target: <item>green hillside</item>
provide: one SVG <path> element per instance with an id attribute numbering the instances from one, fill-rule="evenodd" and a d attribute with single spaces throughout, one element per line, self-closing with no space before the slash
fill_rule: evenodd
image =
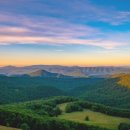
<path id="1" fill-rule="evenodd" d="M 77 99 L 70 97 L 55 97 L 50 99 L 42 100 L 38 100 L 21 103 L 6 105 L 1 105 L 0 108 L 0 125 L 6 126 L 7 125 L 11 127 L 19 128 L 23 128 L 23 126 L 28 128 L 31 130 L 73 130 L 71 129 L 78 130 L 108 130 L 106 129 L 116 130 L 120 123 L 126 123 L 126 124 L 130 122 L 130 111 L 121 109 L 113 108 L 105 106 L 99 104 L 95 104 L 90 102 L 87 102 L 83 100 Z M 89 116 L 89 121 L 85 121 L 85 116 Z M 66 112 L 68 105 L 70 108 L 71 112 L 67 111 Z M 81 107 L 80 111 L 79 111 L 78 107 Z"/>
<path id="2" fill-rule="evenodd" d="M 73 96 L 77 96 L 90 101 L 99 103 L 111 106 L 115 106 L 116 107 L 130 109 L 130 90 L 128 86 L 129 80 L 129 78 L 128 77 L 124 79 L 120 80 L 120 79 L 116 77 L 117 78 L 111 78 L 99 79 L 93 80 L 89 79 L 90 82 L 89 82 L 82 86 L 72 89 L 70 93 L 74 94 L 73 95 Z M 123 81 L 126 79 L 127 82 Z"/>
<path id="3" fill-rule="evenodd" d="M 119 77 L 101 78 L 51 78 L 33 77 L 29 77 L 25 76 L 19 77 L 18 76 L 12 77 L 0 76 L 0 104 L 11 103 L 16 102 L 33 100 L 38 99 L 45 98 L 53 96 L 70 95 L 70 96 L 79 97 L 83 99 L 85 99 L 92 102 L 95 102 L 107 105 L 121 108 L 130 109 L 130 90 L 128 86 L 129 81 L 129 77 L 124 75 L 125 78 L 120 78 L 122 79 L 121 81 Z"/>
<path id="4" fill-rule="evenodd" d="M 27 101 L 39 99 L 48 97 L 57 96 L 66 95 L 66 93 L 59 89 L 55 87 L 50 86 L 42 83 L 43 82 L 39 82 L 40 79 L 31 78 L 25 77 L 0 77 L 0 104 L 5 104 L 15 102 Z"/>
<path id="5" fill-rule="evenodd" d="M 0 124 L 5 126 L 7 125 L 11 127 L 20 128 L 26 127 L 27 129 L 34 130 L 73 130 L 71 129 L 78 130 L 107 130 L 107 128 L 103 128 L 98 126 L 89 125 L 82 123 L 74 122 L 72 121 L 59 119 L 57 116 L 61 114 L 61 111 L 58 105 L 61 104 L 75 101 L 78 100 L 70 97 L 56 97 L 51 99 L 45 100 L 41 100 L 28 102 L 22 103 L 17 104 L 5 105 L 0 106 Z"/>
<path id="6" fill-rule="evenodd" d="M 29 77 L 25 76 L 19 77 L 18 76 L 12 77 L 0 76 L 0 104 L 16 102 L 23 101 L 29 101 L 29 100 L 45 98 L 51 96 L 57 96 L 69 94 L 71 95 L 73 94 L 69 93 L 71 89 L 79 87 L 89 83 L 92 80 L 89 80 L 85 78 L 51 78 L 33 77 Z M 97 79 L 93 79 L 94 82 Z"/>
<path id="7" fill-rule="evenodd" d="M 65 112 L 65 108 L 67 104 L 66 103 L 64 104 L 59 105 L 60 109 L 64 112 L 62 114 L 58 116 L 61 119 L 71 120 L 72 121 L 84 123 L 89 125 L 102 126 L 100 127 L 110 128 L 114 130 L 118 129 L 119 124 L 123 122 L 128 123 L 130 124 L 130 119 L 126 118 L 124 118 L 113 116 L 108 115 L 98 112 L 93 111 L 88 109 L 84 109 L 83 111 L 77 112 L 67 113 Z M 87 115 L 89 119 L 89 121 L 86 121 L 85 118 Z"/>

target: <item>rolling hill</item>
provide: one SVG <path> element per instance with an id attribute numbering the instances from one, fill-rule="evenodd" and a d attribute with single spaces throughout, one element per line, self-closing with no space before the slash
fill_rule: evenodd
<path id="1" fill-rule="evenodd" d="M 88 83 L 83 86 L 77 87 L 71 90 L 71 92 L 74 96 L 78 96 L 87 100 L 94 102 L 101 103 L 107 105 L 123 108 L 127 108 L 130 109 L 130 102 L 129 104 L 130 98 L 130 86 L 129 88 L 130 82 L 130 75 L 124 74 L 122 75 L 117 75 L 113 77 L 113 76 L 110 78 L 99 79 L 92 81 L 92 79 L 88 79 L 89 81 Z"/>
<path id="2" fill-rule="evenodd" d="M 92 102 L 95 102 L 103 104 L 110 106 L 114 106 L 116 107 L 130 109 L 130 88 L 125 85 L 121 85 L 119 84 L 120 80 L 121 79 L 116 77 L 114 78 L 86 78 L 63 78 L 51 77 L 45 78 L 37 76 L 32 77 L 24 76 L 18 77 L 14 77 L 0 76 L 0 98 L 1 104 L 5 103 L 9 103 L 23 101 L 28 101 L 30 100 L 44 98 L 54 96 L 64 95 L 68 95 L 76 97 L 79 97 L 88 100 Z M 129 79 L 129 77 L 123 76 L 125 79 Z"/>
<path id="3" fill-rule="evenodd" d="M 72 130 L 70 129 L 79 130 L 117 130 L 120 123 L 125 123 L 129 124 L 130 122 L 130 112 L 129 110 L 119 109 L 92 103 L 84 100 L 76 99 L 78 98 L 66 97 L 54 97 L 44 100 L 39 100 L 31 101 L 27 102 L 4 105 L 0 105 L 0 123 L 1 125 L 5 125 L 7 124 L 12 127 L 18 128 L 22 128 L 23 126 L 31 130 Z M 73 111 L 69 112 L 66 111 L 68 106 L 70 106 L 70 110 L 72 110 Z M 79 110 L 75 109 L 77 106 L 83 108 Z M 89 116 L 89 120 L 86 121 L 84 117 Z"/>
<path id="4" fill-rule="evenodd" d="M 23 77 L 10 77 L 0 76 L 0 104 L 5 104 L 15 102 L 26 101 L 38 99 L 49 97 L 56 96 L 65 95 L 67 94 L 63 91 L 53 86 L 48 85 L 46 84 L 42 84 L 43 82 L 42 83 L 43 78 L 37 78 Z M 51 79 L 50 80 L 51 82 Z M 40 81 L 42 82 L 39 82 Z"/>

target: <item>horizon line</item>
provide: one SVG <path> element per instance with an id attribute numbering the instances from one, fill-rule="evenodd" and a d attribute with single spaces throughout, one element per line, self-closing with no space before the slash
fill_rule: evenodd
<path id="1" fill-rule="evenodd" d="M 8 64 L 10 65 L 0 65 L 0 67 L 10 67 L 8 66 L 12 67 L 10 66 L 15 67 L 23 67 L 36 66 L 59 66 L 72 67 L 130 67 L 130 65 L 67 65 L 53 64 L 39 64 L 25 65 L 12 65 Z"/>

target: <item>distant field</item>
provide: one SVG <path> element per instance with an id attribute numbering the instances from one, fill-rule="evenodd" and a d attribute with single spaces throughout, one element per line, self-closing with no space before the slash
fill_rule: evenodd
<path id="1" fill-rule="evenodd" d="M 0 124 L 0 130 L 21 130 L 19 129 L 9 127 L 1 126 Z"/>
<path id="2" fill-rule="evenodd" d="M 123 122 L 128 123 L 130 123 L 130 119 L 126 118 L 123 118 L 111 116 L 104 114 L 103 114 L 99 112 L 94 112 L 90 110 L 85 110 L 82 112 L 81 112 L 65 113 L 64 111 L 66 104 L 63 104 L 59 105 L 60 108 L 63 112 L 63 114 L 59 116 L 59 118 L 73 121 L 84 123 L 92 125 L 101 126 L 101 127 L 110 128 L 114 130 L 117 129 L 118 125 Z M 85 117 L 87 116 L 89 117 L 89 121 L 85 121 Z"/>

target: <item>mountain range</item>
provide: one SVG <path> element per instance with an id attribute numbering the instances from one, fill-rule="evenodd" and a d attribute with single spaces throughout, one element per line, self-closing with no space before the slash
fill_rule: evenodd
<path id="1" fill-rule="evenodd" d="M 125 73 L 126 74 L 130 74 L 130 67 L 114 67 L 110 66 L 106 67 L 107 66 L 93 67 L 88 67 L 72 66 L 68 67 L 68 66 L 49 65 L 35 65 L 31 66 L 26 66 L 22 67 L 10 66 L 0 67 L 0 74 L 7 75 L 5 76 L 20 75 L 26 75 L 26 74 L 31 76 L 35 76 L 42 75 L 42 73 L 45 77 L 46 73 L 48 75 L 59 77 L 65 76 L 80 77 L 97 76 L 107 76 L 115 74 Z"/>
<path id="2" fill-rule="evenodd" d="M 36 77 L 53 77 L 60 78 L 67 77 L 69 76 L 61 75 L 63 74 L 49 72 L 45 70 L 39 70 L 32 72 L 28 74 L 26 74 L 27 76 Z"/>

